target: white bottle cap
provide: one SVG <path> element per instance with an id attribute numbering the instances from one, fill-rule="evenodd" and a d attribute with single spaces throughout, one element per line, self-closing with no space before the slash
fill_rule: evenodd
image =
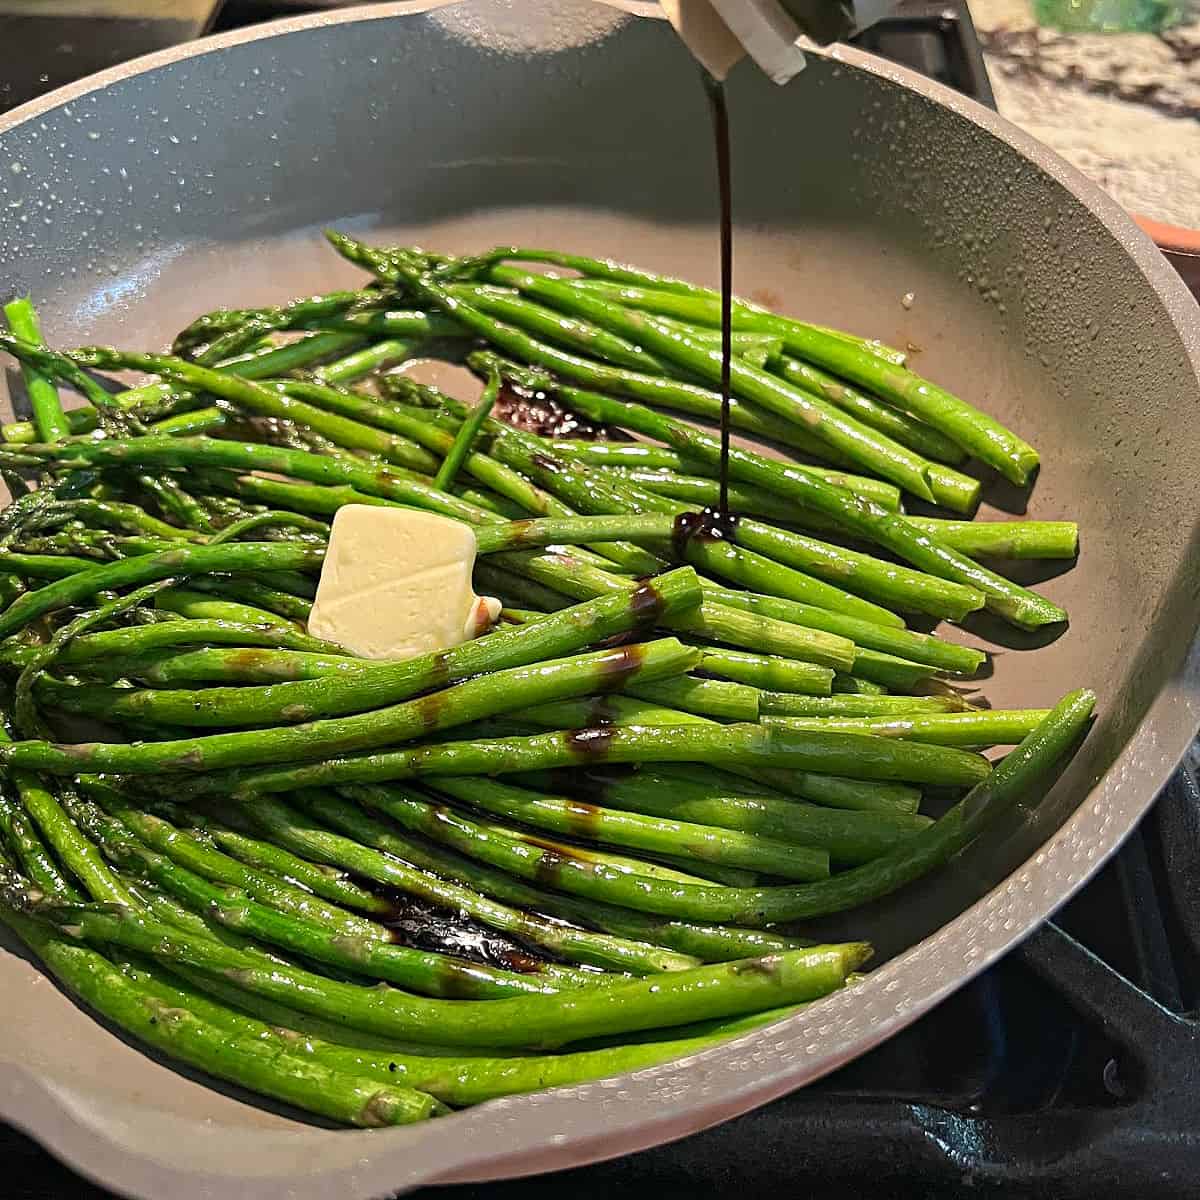
<path id="1" fill-rule="evenodd" d="M 787 83 L 805 66 L 804 47 L 813 45 L 778 0 L 661 0 L 662 8 L 697 60 L 717 79 L 724 79 L 734 64 L 747 55 L 777 84 Z M 879 20 L 894 6 L 895 0 L 852 0 L 855 29 L 862 29 Z"/>
<path id="2" fill-rule="evenodd" d="M 775 0 L 662 0 L 662 7 L 678 33 L 697 59 L 714 78 L 722 81 L 733 66 L 748 54 L 775 83 L 785 83 L 805 67 L 804 55 L 798 44 L 800 29 Z"/>

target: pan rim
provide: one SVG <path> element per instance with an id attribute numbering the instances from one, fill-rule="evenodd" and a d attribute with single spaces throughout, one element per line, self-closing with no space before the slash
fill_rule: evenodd
<path id="1" fill-rule="evenodd" d="M 365 1200 L 426 1184 L 488 1180 L 594 1162 L 675 1140 L 755 1107 L 828 1073 L 899 1031 L 1010 950 L 1081 887 L 1115 851 L 1151 805 L 1200 726 L 1200 650 L 1194 646 L 1181 669 L 1154 700 L 1133 737 L 1069 818 L 1032 857 L 964 912 L 854 987 L 780 1023 L 701 1054 L 610 1080 L 501 1100 L 410 1130 L 330 1133 L 315 1129 L 263 1138 L 335 1138 L 357 1147 L 360 1157 L 316 1173 L 307 1167 L 250 1177 L 189 1171 L 121 1144 L 63 1102 L 55 1087 L 18 1064 L 7 1064 L 0 1080 L 0 1117 L 27 1131 L 71 1167 L 115 1190 L 147 1196 L 176 1192 L 186 1200 L 220 1185 L 227 1196 L 259 1200 L 318 1200 L 335 1182 L 341 1195 Z M 1097 186 L 1035 139 L 976 102 L 906 69 L 846 47 L 834 47 L 826 56 L 919 93 L 956 113 L 1025 156 L 1098 217 L 1132 259 L 1162 304 L 1200 380 L 1200 311 L 1180 279 L 1134 220 Z M 0 134 L 92 92 L 145 72 L 240 45 L 316 28 L 423 14 L 452 4 L 457 0 L 396 0 L 385 3 L 288 18 L 155 52 L 58 89 L 0 117 Z M 600 0 L 631 15 L 662 19 L 656 5 L 634 0 Z M 1081 864 L 1067 853 L 1081 837 L 1098 852 Z M 940 966 L 948 954 L 964 964 L 950 981 Z M 1132 765 L 1139 771 L 1140 792 L 1120 786 Z M 1065 864 L 1057 871 L 1041 869 L 1061 856 Z"/>

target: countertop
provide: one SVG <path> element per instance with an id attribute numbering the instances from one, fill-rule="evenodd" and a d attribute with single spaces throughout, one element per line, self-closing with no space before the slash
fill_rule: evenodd
<path id="1" fill-rule="evenodd" d="M 1189 21 L 1158 34 L 1066 34 L 1036 26 L 1028 0 L 968 0 L 1000 112 L 1044 142 L 1110 192 L 1122 205 L 1144 218 L 1200 230 L 1200 5 Z"/>

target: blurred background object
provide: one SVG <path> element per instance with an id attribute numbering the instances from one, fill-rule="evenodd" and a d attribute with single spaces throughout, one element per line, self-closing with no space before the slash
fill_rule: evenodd
<path id="1" fill-rule="evenodd" d="M 1179 22 L 1185 13 L 1185 4 L 1180 0 L 1033 0 L 1033 9 L 1039 25 L 1071 32 L 1158 32 Z"/>
<path id="2" fill-rule="evenodd" d="M 969 0 L 999 112 L 1047 144 L 1141 218 L 1180 229 L 1185 243 L 1192 239 L 1186 232 L 1200 227 L 1200 11 L 1184 12 L 1183 0 L 1162 0 L 1162 5 L 1179 9 L 1180 21 L 1160 31 L 1069 32 L 1038 23 L 1041 7 L 1068 10 L 1068 0 L 1000 0 Z M 1099 7 L 1110 0 L 1078 0 L 1078 12 Z M 1130 11 L 1141 6 L 1133 0 L 1120 0 Z"/>
<path id="3" fill-rule="evenodd" d="M 4 0 L 0 0 L 0 113 L 44 92 L 145 53 L 194 39 L 209 28 L 222 0 Z"/>

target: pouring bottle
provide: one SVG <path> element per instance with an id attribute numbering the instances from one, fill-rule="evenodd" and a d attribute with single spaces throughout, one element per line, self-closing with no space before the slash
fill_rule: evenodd
<path id="1" fill-rule="evenodd" d="M 770 79 L 779 84 L 786 83 L 805 66 L 804 46 L 823 46 L 843 39 L 878 20 L 894 6 L 892 0 L 662 0 L 663 10 L 688 48 L 714 79 L 723 80 L 735 63 L 748 56 Z"/>

